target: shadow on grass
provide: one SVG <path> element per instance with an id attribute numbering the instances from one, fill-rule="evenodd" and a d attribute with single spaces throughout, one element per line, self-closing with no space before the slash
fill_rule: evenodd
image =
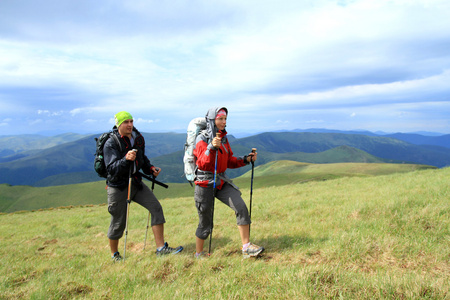
<path id="1" fill-rule="evenodd" d="M 314 248 L 319 247 L 329 239 L 327 238 L 313 238 L 305 236 L 295 236 L 283 235 L 281 236 L 277 236 L 260 239 L 251 239 L 254 240 L 256 244 L 263 246 L 266 250 L 271 252 L 276 251 L 283 251 L 293 249 L 305 249 L 309 248 L 313 246 Z"/>
<path id="2" fill-rule="evenodd" d="M 276 252 L 281 253 L 288 250 L 294 250 L 305 251 L 314 250 L 321 247 L 322 244 L 328 240 L 328 238 L 314 238 L 302 236 L 295 236 L 284 235 L 280 236 L 277 236 L 259 239 L 255 238 L 251 239 L 254 243 L 265 248 L 264 254 L 267 254 Z M 228 237 L 215 237 L 213 236 L 211 248 L 211 254 L 217 253 L 221 253 L 226 256 L 237 255 L 241 255 L 240 248 L 238 247 L 233 247 L 230 251 L 230 244 L 233 240 Z M 195 241 L 183 244 L 184 249 L 181 255 L 193 255 L 196 251 Z M 204 251 L 208 253 L 209 247 L 209 238 L 205 240 Z"/>
<path id="3" fill-rule="evenodd" d="M 226 245 L 230 243 L 231 239 L 227 237 L 217 237 L 217 238 L 213 236 L 211 246 L 211 252 L 214 252 L 215 250 L 219 250 L 226 247 Z M 190 243 L 184 243 L 182 246 L 184 247 L 183 252 L 183 254 L 188 255 L 194 254 L 196 251 L 195 237 L 191 239 L 194 241 Z M 209 247 L 209 238 L 205 240 L 204 247 L 204 251 L 208 253 Z"/>

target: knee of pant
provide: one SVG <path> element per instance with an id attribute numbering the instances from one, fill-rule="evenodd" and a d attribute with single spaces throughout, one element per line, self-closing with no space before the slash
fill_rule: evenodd
<path id="1" fill-rule="evenodd" d="M 237 225 L 247 225 L 251 223 L 250 217 L 247 209 L 240 211 L 236 213 L 236 215 Z"/>
<path id="2" fill-rule="evenodd" d="M 153 215 L 163 214 L 163 210 L 162 206 L 159 202 L 156 202 L 144 205 L 143 206 Z"/>
<path id="3" fill-rule="evenodd" d="M 241 206 L 243 207 L 239 207 L 236 212 L 236 216 L 240 217 L 238 218 L 249 219 L 249 212 L 246 206 Z"/>
<path id="4" fill-rule="evenodd" d="M 212 206 L 207 202 L 197 202 L 196 200 L 196 205 L 197 211 L 201 214 L 211 214 L 211 212 Z"/>
<path id="5" fill-rule="evenodd" d="M 112 216 L 116 216 L 119 215 L 121 210 L 117 203 L 113 203 L 108 205 L 108 211 Z"/>
<path id="6" fill-rule="evenodd" d="M 206 240 L 208 237 L 210 233 L 210 229 L 202 229 L 198 228 L 196 231 L 196 236 L 201 239 L 204 240 Z"/>

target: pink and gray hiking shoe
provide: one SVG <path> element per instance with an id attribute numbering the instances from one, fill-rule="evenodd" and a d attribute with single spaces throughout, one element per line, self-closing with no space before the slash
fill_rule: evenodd
<path id="1" fill-rule="evenodd" d="M 264 248 L 251 243 L 250 244 L 246 249 L 242 249 L 242 253 L 244 258 L 255 257 L 259 256 L 265 249 Z"/>
<path id="2" fill-rule="evenodd" d="M 194 257 L 197 259 L 202 259 L 209 258 L 210 255 L 208 255 L 210 254 L 204 251 L 203 251 L 199 253 L 195 253 Z"/>

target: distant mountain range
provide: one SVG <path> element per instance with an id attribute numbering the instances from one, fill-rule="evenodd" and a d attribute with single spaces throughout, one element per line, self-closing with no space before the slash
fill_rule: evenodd
<path id="1" fill-rule="evenodd" d="M 257 148 L 258 154 L 257 164 L 263 164 L 271 161 L 286 160 L 314 163 L 358 162 L 378 162 L 413 163 L 444 167 L 450 165 L 450 135 L 434 136 L 401 133 L 382 135 L 369 132 L 359 132 L 316 130 L 321 132 L 306 131 L 300 132 L 268 132 L 237 139 L 231 136 L 229 140 L 236 156 L 248 154 L 252 148 Z M 93 162 L 95 150 L 95 135 L 66 134 L 50 137 L 29 135 L 9 136 L 0 136 L 0 182 L 15 185 L 48 186 L 88 182 L 102 180 L 93 170 Z M 157 179 L 165 182 L 184 182 L 182 157 L 186 134 L 174 133 L 143 133 L 147 146 L 147 154 L 154 165 L 161 167 L 163 171 Z M 231 177 L 240 175 L 249 170 L 245 168 L 227 171 Z"/>
<path id="2" fill-rule="evenodd" d="M 332 133 L 355 134 L 359 134 L 371 136 L 391 137 L 410 143 L 417 145 L 433 145 L 445 147 L 450 148 L 450 134 L 443 134 L 432 132 L 401 133 L 397 133 L 373 132 L 361 130 L 359 131 L 345 131 L 325 129 L 297 129 L 290 131 L 283 131 L 286 132 L 302 132 L 325 133 Z"/>

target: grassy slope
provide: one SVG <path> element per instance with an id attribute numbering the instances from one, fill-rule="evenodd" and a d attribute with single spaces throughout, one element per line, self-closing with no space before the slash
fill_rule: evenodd
<path id="1" fill-rule="evenodd" d="M 347 177 L 325 181 L 314 181 L 298 184 L 271 186 L 262 177 L 254 181 L 252 241 L 267 247 L 262 259 L 242 259 L 239 253 L 239 240 L 232 211 L 223 205 L 216 206 L 212 257 L 199 262 L 193 259 L 197 214 L 191 197 L 172 198 L 161 201 L 166 215 L 166 238 L 172 246 L 183 244 L 186 250 L 179 256 L 156 259 L 151 233 L 145 253 L 143 249 L 147 212 L 138 205 L 131 205 L 128 241 L 127 260 L 124 264 L 112 264 L 109 260 L 109 249 L 105 234 L 110 219 L 105 206 L 89 206 L 0 215 L 0 256 L 0 299 L 30 298 L 37 299 L 60 298 L 64 299 L 81 298 L 95 299 L 202 298 L 246 299 L 250 298 L 283 299 L 337 298 L 352 299 L 449 299 L 450 253 L 450 212 L 448 179 L 450 175 L 449 168 L 370 177 Z M 248 201 L 249 178 L 241 185 L 244 199 Z M 296 177 L 295 173 L 288 173 L 286 178 Z"/>
<path id="2" fill-rule="evenodd" d="M 395 173 L 426 169 L 434 167 L 424 165 L 406 164 L 367 163 L 344 163 L 322 164 L 313 164 L 290 161 L 282 160 L 284 161 L 278 161 L 270 162 L 264 165 L 257 167 L 256 170 L 258 176 L 269 176 L 274 174 L 297 173 L 307 173 L 320 175 L 324 175 L 328 174 L 344 176 L 356 176 L 379 175 L 385 175 Z M 250 176 L 251 172 L 252 171 L 249 171 L 242 176 L 246 177 Z"/>
<path id="3" fill-rule="evenodd" d="M 419 169 L 428 168 L 435 168 L 430 166 L 402 164 L 390 164 L 376 163 L 372 164 L 358 163 L 316 164 L 308 164 L 291 161 L 277 161 L 256 167 L 255 173 L 259 178 L 266 185 L 282 185 L 294 182 L 301 182 L 309 180 L 321 180 L 346 176 L 361 176 L 387 174 L 398 172 L 408 172 Z M 98 204 L 106 202 L 105 181 L 47 187 L 38 187 L 0 185 L 0 212 L 11 212 L 23 210 L 35 210 L 45 208 L 75 205 Z M 193 195 L 193 190 L 188 183 L 170 183 L 168 190 L 155 185 L 155 193 L 159 199 L 187 196 Z M 246 186 L 251 170 L 241 178 L 236 179 L 237 186 Z M 281 176 L 287 173 L 297 173 L 296 176 Z"/>

